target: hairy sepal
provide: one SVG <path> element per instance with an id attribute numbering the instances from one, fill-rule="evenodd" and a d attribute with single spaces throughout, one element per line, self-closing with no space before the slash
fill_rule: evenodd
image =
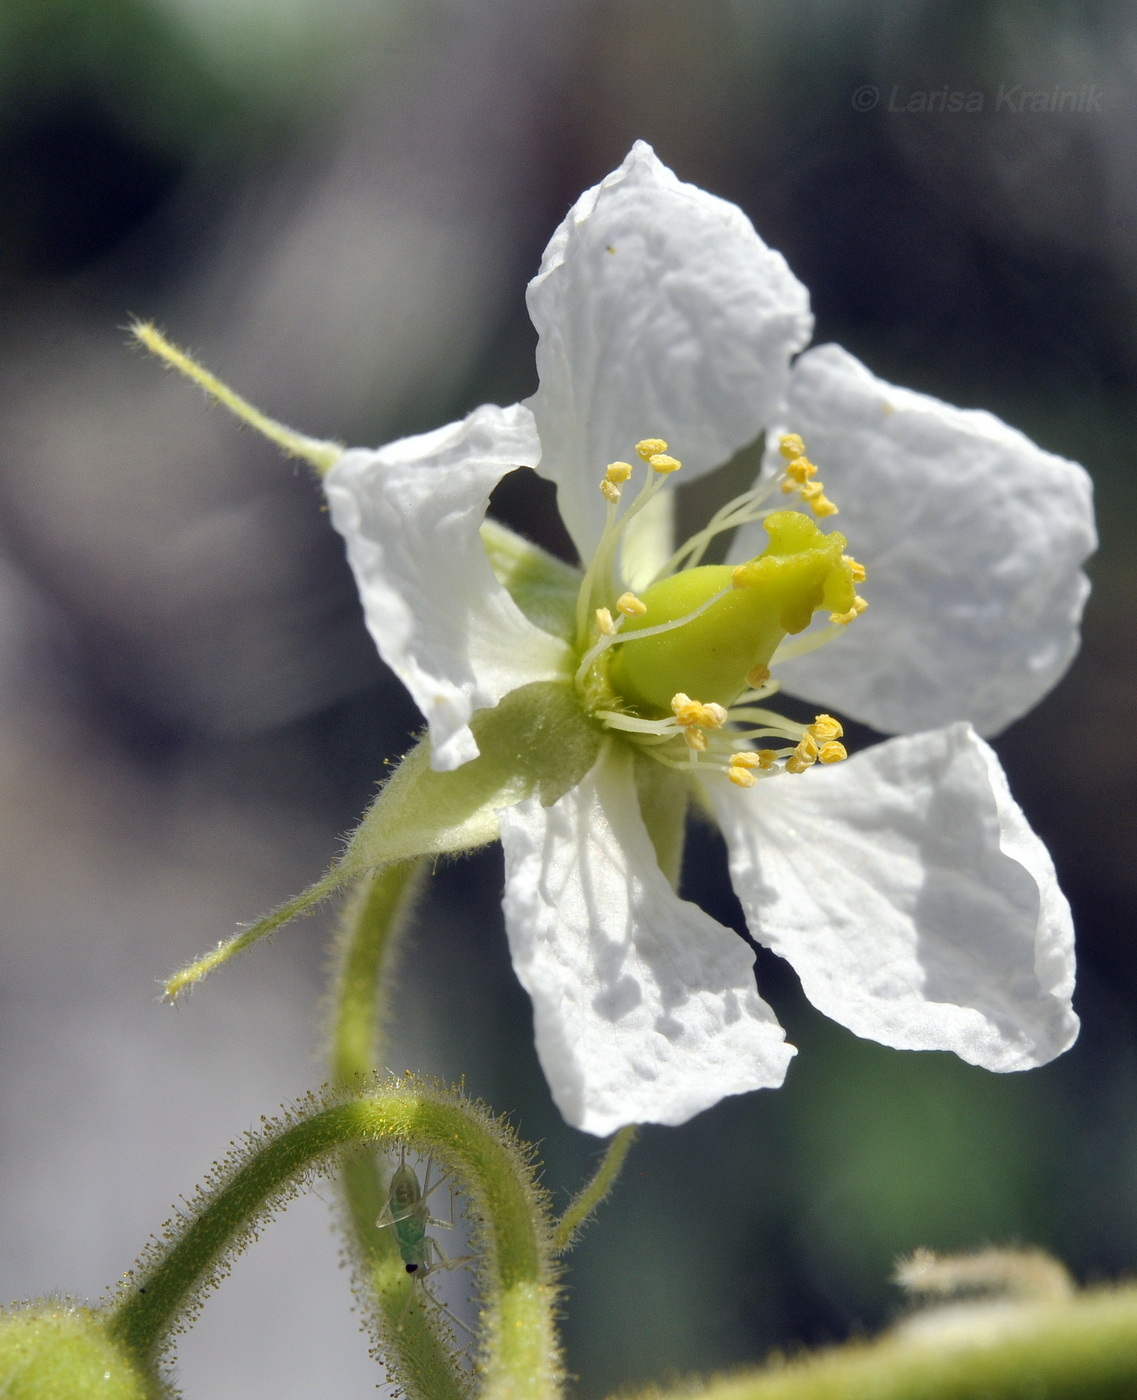
<path id="1" fill-rule="evenodd" d="M 510 694 L 493 709 L 476 715 L 471 725 L 480 751 L 478 758 L 451 772 L 436 772 L 430 768 L 428 740 L 420 743 L 407 755 L 380 792 L 355 833 L 341 863 L 351 877 L 387 863 L 423 855 L 440 855 L 470 850 L 495 840 L 498 834 L 497 811 L 536 794 L 544 805 L 551 805 L 581 780 L 595 762 L 600 742 L 600 730 L 583 714 L 569 684 L 537 681 Z"/>
<path id="2" fill-rule="evenodd" d="M 575 625 L 575 607 L 581 581 L 581 571 L 550 554 L 496 521 L 486 520 L 479 531 L 493 572 L 523 613 L 531 622 L 554 635 L 567 639 L 572 637 Z"/>

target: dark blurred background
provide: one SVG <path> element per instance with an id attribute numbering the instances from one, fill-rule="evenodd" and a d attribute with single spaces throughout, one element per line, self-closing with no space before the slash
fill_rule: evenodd
<path id="1" fill-rule="evenodd" d="M 566 1335 L 581 1395 L 875 1330 L 900 1307 L 888 1274 L 899 1252 L 1023 1241 L 1053 1250 L 1085 1282 L 1137 1269 L 1137 944 L 1134 937 L 1137 638 L 1133 624 L 1137 357 L 1137 5 L 1069 0 L 576 0 L 541 6 L 510 0 L 8 0 L 0 9 L 0 778 L 4 906 L 0 996 L 0 1294 L 99 1293 L 241 1130 L 318 1080 L 328 920 L 308 920 L 217 976 L 175 1011 L 157 1003 L 158 978 L 318 874 L 417 721 L 365 636 L 350 577 L 311 481 L 125 343 L 129 314 L 152 317 L 264 408 L 306 432 L 367 444 L 438 424 L 489 398 L 506 404 L 536 387 L 523 289 L 565 208 L 643 136 L 682 177 L 738 202 L 812 290 L 819 340 L 839 339 L 880 374 L 967 406 L 985 406 L 1095 474 L 1102 536 L 1081 656 L 1052 697 L 996 743 L 1029 819 L 1049 843 L 1078 918 L 1082 1038 L 1046 1070 L 997 1078 L 940 1055 L 900 1055 L 854 1039 L 810 1011 L 785 965 L 763 954 L 759 979 L 801 1052 L 782 1091 L 729 1100 L 681 1130 L 648 1130 L 607 1210 L 572 1259 Z M 439 868 L 403 971 L 391 1065 L 458 1076 L 542 1145 L 548 1186 L 562 1203 L 598 1150 L 555 1115 L 530 1048 L 529 1009 L 509 970 L 498 904 L 501 858 L 494 852 Z M 294 1204 L 236 1269 L 180 1352 L 185 1393 L 218 1399 L 368 1395 L 376 1381 L 328 1223 L 327 1190 Z M 740 927 L 716 836 L 693 833 L 686 891 Z M 505 505 L 549 536 L 548 495 L 514 483 Z M 1031 110 L 1049 92 L 1080 94 L 1080 110 Z"/>

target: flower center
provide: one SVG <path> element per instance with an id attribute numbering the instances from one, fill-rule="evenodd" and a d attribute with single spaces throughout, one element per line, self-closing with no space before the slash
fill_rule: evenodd
<path id="1" fill-rule="evenodd" d="M 854 590 L 865 570 L 845 552 L 846 538 L 836 531 L 826 534 L 802 511 L 776 508 L 770 501 L 776 493 L 795 494 L 820 517 L 837 514 L 795 434 L 780 439 L 784 470 L 723 507 L 706 527 L 682 545 L 641 595 L 616 591 L 615 562 L 622 532 L 680 466 L 660 439 L 645 439 L 635 449 L 650 470 L 646 484 L 621 515 L 622 490 L 634 474 L 630 463 L 610 464 L 599 487 L 608 502 L 607 522 L 597 552 L 582 581 L 577 606 L 577 643 L 582 655 L 575 682 L 594 716 L 669 766 L 705 761 L 744 788 L 754 785 L 761 773 L 781 769 L 799 773 L 816 762 L 834 762 L 846 757 L 838 722 L 819 715 L 812 726 L 802 726 L 754 704 L 779 689 L 770 678 L 770 664 L 826 642 L 867 607 Z M 753 521 L 762 521 L 770 540 L 762 554 L 737 567 L 699 563 L 715 535 Z M 805 631 L 819 607 L 830 610 L 830 626 L 788 645 L 785 638 Z M 789 748 L 754 750 L 749 741 L 772 737 L 793 741 Z"/>

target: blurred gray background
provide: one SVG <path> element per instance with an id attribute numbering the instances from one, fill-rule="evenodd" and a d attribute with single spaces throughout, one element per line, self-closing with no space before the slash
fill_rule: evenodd
<path id="1" fill-rule="evenodd" d="M 418 722 L 365 636 L 348 571 L 310 480 L 125 343 L 128 315 L 151 316 L 267 411 L 312 434 L 372 444 L 535 388 L 524 285 L 569 203 L 644 136 L 682 177 L 738 202 L 812 290 L 820 340 L 839 339 L 882 375 L 1000 415 L 1095 474 L 1103 539 L 1081 657 L 1055 694 L 997 743 L 1029 818 L 1050 844 L 1079 922 L 1083 1035 L 1073 1052 L 1043 1071 L 1000 1079 L 938 1055 L 899 1055 L 856 1040 L 810 1011 L 785 965 L 763 954 L 759 979 L 801 1051 L 783 1091 L 730 1100 L 679 1131 L 647 1131 L 612 1202 L 572 1260 L 566 1337 L 581 1395 L 876 1329 L 897 1311 L 890 1263 L 902 1251 L 1024 1241 L 1052 1249 L 1085 1281 L 1137 1268 L 1137 941 L 1134 936 L 1137 635 L 1133 624 L 1137 365 L 1137 4 L 992 0 L 574 0 L 538 5 L 506 0 L 8 0 L 0 10 L 0 816 L 0 1294 L 100 1294 L 235 1135 L 322 1078 L 319 1008 L 329 922 L 309 919 L 215 977 L 175 1011 L 158 1004 L 159 978 L 317 875 Z M 500 860 L 495 851 L 438 869 L 402 973 L 392 1065 L 459 1077 L 543 1145 L 547 1184 L 562 1203 L 598 1150 L 557 1118 L 531 1053 L 528 1007 L 509 970 L 499 910 Z M 369 1395 L 379 1377 L 352 1315 L 324 1191 L 293 1204 L 234 1271 L 180 1351 L 185 1394 L 219 1400 Z M 739 926 L 716 837 L 693 833 L 685 890 Z M 504 515 L 556 547 L 548 492 L 513 478 L 498 501 Z M 910 111 L 939 90 L 982 95 L 979 111 Z M 1031 111 L 1024 93 L 1085 92 L 1081 111 Z"/>

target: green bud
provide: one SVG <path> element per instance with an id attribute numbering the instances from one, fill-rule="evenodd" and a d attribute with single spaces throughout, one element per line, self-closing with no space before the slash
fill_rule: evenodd
<path id="1" fill-rule="evenodd" d="M 746 675 L 754 666 L 767 664 L 785 635 L 803 631 L 819 607 L 842 613 L 852 608 L 855 595 L 851 568 L 844 558 L 846 538 L 838 532 L 824 534 L 804 513 L 778 510 L 763 522 L 771 541 L 763 554 L 733 570 L 730 566 L 702 566 L 680 572 L 651 586 L 640 596 L 647 612 L 626 622 L 620 637 L 683 617 L 726 588 L 732 591 L 685 625 L 645 640 L 623 642 L 617 649 L 607 677 L 615 691 L 639 710 L 669 713 L 672 696 L 681 691 L 702 703 L 731 704 L 747 687 Z"/>
<path id="2" fill-rule="evenodd" d="M 157 1380 L 143 1372 L 128 1352 L 110 1336 L 104 1321 L 98 1312 L 60 1300 L 51 1300 L 0 1316 L 0 1394 L 7 1400 L 156 1400 L 166 1393 Z"/>

